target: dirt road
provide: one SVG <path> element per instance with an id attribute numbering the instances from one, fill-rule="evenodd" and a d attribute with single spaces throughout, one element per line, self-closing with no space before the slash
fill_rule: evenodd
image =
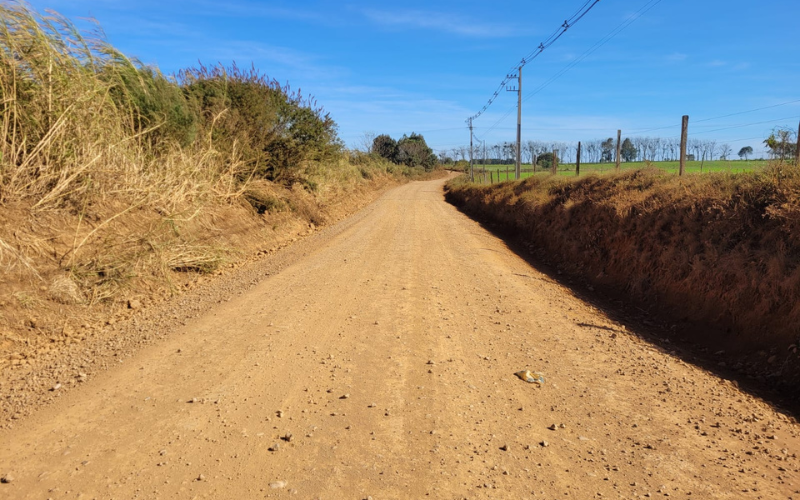
<path id="1" fill-rule="evenodd" d="M 328 238 L 310 244 L 307 255 L 231 300 L 216 305 L 137 353 L 0 434 L 0 472 L 12 482 L 0 485 L 1 498 L 278 498 L 282 497 L 335 499 L 450 498 L 800 498 L 797 454 L 800 450 L 797 423 L 727 382 L 645 342 L 526 263 L 500 241 L 443 201 L 442 181 L 416 182 L 391 190 Z M 545 373 L 546 383 L 539 388 L 512 375 L 525 368 Z"/>

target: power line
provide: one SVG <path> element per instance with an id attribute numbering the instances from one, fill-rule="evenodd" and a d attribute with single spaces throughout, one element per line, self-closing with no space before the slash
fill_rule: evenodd
<path id="1" fill-rule="evenodd" d="M 525 96 L 524 100 L 526 101 L 543 90 L 553 82 L 596 51 L 648 12 L 654 7 L 662 1 L 660 0 L 650 0 L 635 13 L 615 28 L 581 55 L 550 78 L 530 93 Z"/>
<path id="2" fill-rule="evenodd" d="M 600 0 L 587 0 L 580 9 L 568 19 L 544 41 L 540 43 L 538 47 L 524 57 L 518 65 L 512 66 L 507 75 L 494 92 L 492 96 L 484 107 L 479 112 L 467 119 L 467 122 L 478 118 L 490 107 L 500 94 L 503 88 L 509 83 L 512 78 L 516 78 L 516 75 L 512 75 L 511 72 L 523 67 L 541 54 L 546 49 L 554 43 L 571 27 L 586 15 Z"/>
<path id="3" fill-rule="evenodd" d="M 755 125 L 758 125 L 783 121 L 797 118 L 797 115 L 794 116 L 778 119 L 750 123 L 724 127 L 716 129 L 697 132 L 693 135 L 703 134 L 721 131 L 734 129 L 739 128 L 743 128 Z"/>
<path id="4" fill-rule="evenodd" d="M 643 16 L 659 3 L 662 0 L 648 0 L 640 9 L 612 30 L 581 55 L 533 91 L 525 96 L 523 101 L 526 101 L 543 90 L 553 82 L 608 42 L 637 20 Z M 489 128 L 490 132 L 512 112 L 514 108 L 512 107 L 498 120 Z M 506 79 L 503 85 L 509 81 Z M 484 110 L 489 107 L 485 105 Z"/>
<path id="5" fill-rule="evenodd" d="M 800 103 L 800 99 L 796 100 L 790 101 L 773 105 L 753 109 L 749 110 L 732 113 L 715 117 L 707 118 L 699 120 L 695 120 L 694 123 L 699 123 L 706 122 L 729 117 L 741 115 L 764 110 L 771 109 L 797 103 Z M 666 129 L 674 127 L 675 125 L 667 126 L 654 128 L 633 130 L 632 132 L 647 132 Z"/>

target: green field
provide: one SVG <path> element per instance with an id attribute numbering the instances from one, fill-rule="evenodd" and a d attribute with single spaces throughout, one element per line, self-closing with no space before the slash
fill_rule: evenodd
<path id="1" fill-rule="evenodd" d="M 712 161 L 686 161 L 686 173 L 725 172 L 737 173 L 753 171 L 764 167 L 768 164 L 768 160 L 716 160 Z M 649 166 L 667 172 L 678 173 L 679 167 L 679 161 L 663 161 L 659 162 L 623 162 L 619 170 L 628 170 L 645 168 Z M 514 179 L 514 165 L 485 165 L 486 175 L 486 181 L 500 182 Z M 615 172 L 615 163 L 582 163 L 580 174 Z M 535 174 L 530 164 L 521 165 L 523 179 L 535 175 L 549 175 L 550 171 L 537 166 Z M 567 176 L 574 176 L 576 165 L 572 163 L 558 164 L 558 175 Z M 484 166 L 478 164 L 474 166 L 476 181 L 482 181 Z"/>

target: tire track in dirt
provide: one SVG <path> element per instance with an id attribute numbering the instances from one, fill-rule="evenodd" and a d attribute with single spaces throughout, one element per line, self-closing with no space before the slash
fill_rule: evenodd
<path id="1" fill-rule="evenodd" d="M 441 181 L 411 183 L 392 190 L 359 214 L 277 273 L 265 276 L 246 292 L 204 309 L 184 326 L 157 332 L 161 339 L 0 435 L 0 473 L 12 475 L 13 482 L 0 485 L 0 495 L 9 498 L 278 498 L 294 493 L 301 498 L 657 498 L 798 498 L 798 424 L 737 387 L 650 344 L 527 264 L 496 238 L 443 201 Z M 548 380 L 540 389 L 516 379 L 512 373 L 522 369 L 543 371 Z"/>

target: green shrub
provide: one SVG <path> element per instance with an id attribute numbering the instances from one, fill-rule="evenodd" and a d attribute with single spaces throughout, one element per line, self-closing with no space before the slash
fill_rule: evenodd
<path id="1" fill-rule="evenodd" d="M 246 175 L 277 181 L 288 185 L 303 180 L 305 164 L 309 162 L 335 159 L 341 152 L 342 147 L 337 135 L 336 123 L 312 99 L 304 97 L 253 69 L 246 72 L 234 65 L 228 68 L 218 66 L 211 68 L 203 66 L 182 71 L 179 76 L 179 80 L 188 98 L 201 112 L 204 132 L 214 143 L 216 147 L 234 161 L 239 160 L 244 163 Z"/>

